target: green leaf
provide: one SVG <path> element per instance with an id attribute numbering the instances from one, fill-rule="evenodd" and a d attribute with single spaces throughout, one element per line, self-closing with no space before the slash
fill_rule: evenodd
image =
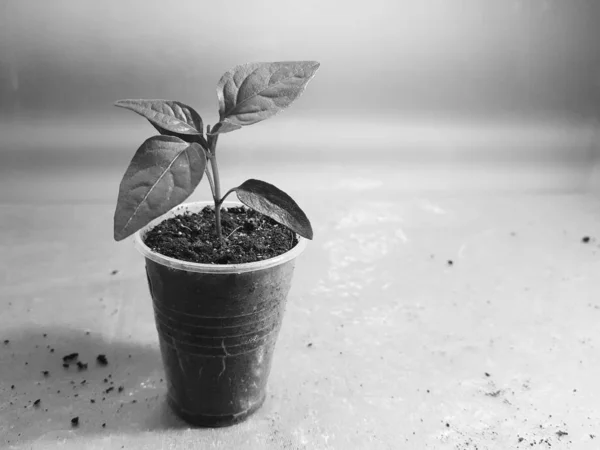
<path id="1" fill-rule="evenodd" d="M 120 184 L 117 205 L 114 217 L 114 240 L 120 241 L 142 228 L 155 218 L 159 217 L 188 198 L 202 179 L 206 165 L 205 153 L 199 144 L 195 143 L 190 144 L 176 137 L 164 136 L 155 136 L 146 140 L 137 150 Z"/>
<path id="2" fill-rule="evenodd" d="M 166 134 L 161 129 L 177 134 L 190 135 L 201 135 L 203 131 L 203 123 L 201 118 L 197 112 L 191 107 L 180 102 L 156 99 L 152 100 L 148 100 L 140 99 L 136 100 L 130 99 L 116 101 L 115 106 L 124 108 L 136 112 L 150 121 L 162 134 Z"/>
<path id="3" fill-rule="evenodd" d="M 309 220 L 305 214 L 290 196 L 273 185 L 256 179 L 249 179 L 234 189 L 240 201 L 245 205 L 271 218 L 277 222 L 287 227 L 294 232 L 308 239 L 313 239 L 313 231 Z"/>
<path id="4" fill-rule="evenodd" d="M 190 135 L 172 132 L 158 126 L 150 121 L 149 122 L 160 134 L 168 136 L 174 136 L 179 138 L 189 143 L 196 142 L 200 142 L 203 136 L 199 135 Z"/>
<path id="5" fill-rule="evenodd" d="M 212 129 L 210 134 L 217 134 L 230 132 L 241 128 L 241 125 L 235 124 L 226 119 L 217 123 Z"/>
<path id="6" fill-rule="evenodd" d="M 304 90 L 307 84 L 315 74 L 320 64 L 314 61 L 297 61 L 295 62 L 250 63 L 236 66 L 224 74 L 218 83 L 217 90 L 219 105 L 220 121 L 227 119 L 231 123 L 242 126 L 254 124 L 271 117 L 290 105 Z"/>

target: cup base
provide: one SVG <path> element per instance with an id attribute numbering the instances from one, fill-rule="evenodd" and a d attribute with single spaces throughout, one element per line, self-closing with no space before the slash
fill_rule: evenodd
<path id="1" fill-rule="evenodd" d="M 244 421 L 261 407 L 265 401 L 266 395 L 264 395 L 261 399 L 251 407 L 245 410 L 235 414 L 219 415 L 214 415 L 194 414 L 180 408 L 170 396 L 168 396 L 168 404 L 174 413 L 186 422 L 194 426 L 215 428 L 220 427 L 226 427 L 234 425 Z"/>

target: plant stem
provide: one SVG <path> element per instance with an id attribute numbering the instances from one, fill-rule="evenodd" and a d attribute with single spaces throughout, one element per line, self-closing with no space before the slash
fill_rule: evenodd
<path id="1" fill-rule="evenodd" d="M 227 197 L 229 195 L 236 190 L 233 188 L 231 189 L 225 193 L 219 201 L 219 205 L 221 205 Z"/>
<path id="2" fill-rule="evenodd" d="M 214 184 L 210 170 L 208 164 L 205 168 L 205 173 L 207 177 L 210 187 L 213 198 L 214 201 L 215 195 L 215 189 Z"/>
<path id="3" fill-rule="evenodd" d="M 213 173 L 214 177 L 215 191 L 214 204 L 215 202 L 215 214 L 216 234 L 218 239 L 222 241 L 221 220 L 221 216 L 220 191 L 220 181 L 217 163 L 215 154 L 212 154 L 210 160 Z"/>
<path id="4" fill-rule="evenodd" d="M 214 181 L 214 191 L 213 195 L 215 216 L 215 229 L 218 241 L 222 241 L 221 213 L 220 207 L 221 205 L 220 199 L 221 195 L 220 186 L 220 180 L 217 161 L 216 158 L 216 147 L 218 135 L 208 135 L 210 160 Z M 210 133 L 210 127 L 207 128 L 207 133 Z"/>

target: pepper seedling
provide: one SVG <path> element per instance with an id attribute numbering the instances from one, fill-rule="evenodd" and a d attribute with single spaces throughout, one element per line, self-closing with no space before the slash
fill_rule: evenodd
<path id="1" fill-rule="evenodd" d="M 207 124 L 205 136 L 203 122 L 199 114 L 191 107 L 178 101 L 133 99 L 118 100 L 115 106 L 131 110 L 146 118 L 160 134 L 149 138 L 136 151 L 121 181 L 114 219 L 114 240 L 123 240 L 184 201 L 193 193 L 205 174 L 211 189 L 215 211 L 215 231 L 217 239 L 222 240 L 220 207 L 227 196 L 234 192 L 242 204 L 267 216 L 307 239 L 312 239 L 313 233 L 310 222 L 306 215 L 289 195 L 271 184 L 252 178 L 222 194 L 217 159 L 217 142 L 220 135 L 268 119 L 286 108 L 301 95 L 309 81 L 313 78 L 320 65 L 314 61 L 249 63 L 236 66 L 222 76 L 217 86 L 217 94 L 219 105 L 219 121 L 212 128 Z"/>

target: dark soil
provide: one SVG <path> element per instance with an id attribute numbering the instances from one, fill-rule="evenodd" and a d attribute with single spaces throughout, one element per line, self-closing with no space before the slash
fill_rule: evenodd
<path id="1" fill-rule="evenodd" d="M 79 355 L 78 353 L 72 353 L 63 357 L 63 362 L 65 363 L 69 363 L 77 360 L 77 359 Z"/>
<path id="2" fill-rule="evenodd" d="M 145 244 L 154 251 L 163 255 L 185 261 L 208 264 L 234 264 L 254 262 L 275 257 L 292 249 L 298 242 L 294 233 L 287 228 L 262 214 L 244 207 L 223 208 L 221 214 L 222 233 L 223 239 L 220 243 L 216 238 L 214 212 L 212 208 L 207 207 L 198 213 L 189 213 L 165 220 L 148 232 L 145 238 Z"/>

